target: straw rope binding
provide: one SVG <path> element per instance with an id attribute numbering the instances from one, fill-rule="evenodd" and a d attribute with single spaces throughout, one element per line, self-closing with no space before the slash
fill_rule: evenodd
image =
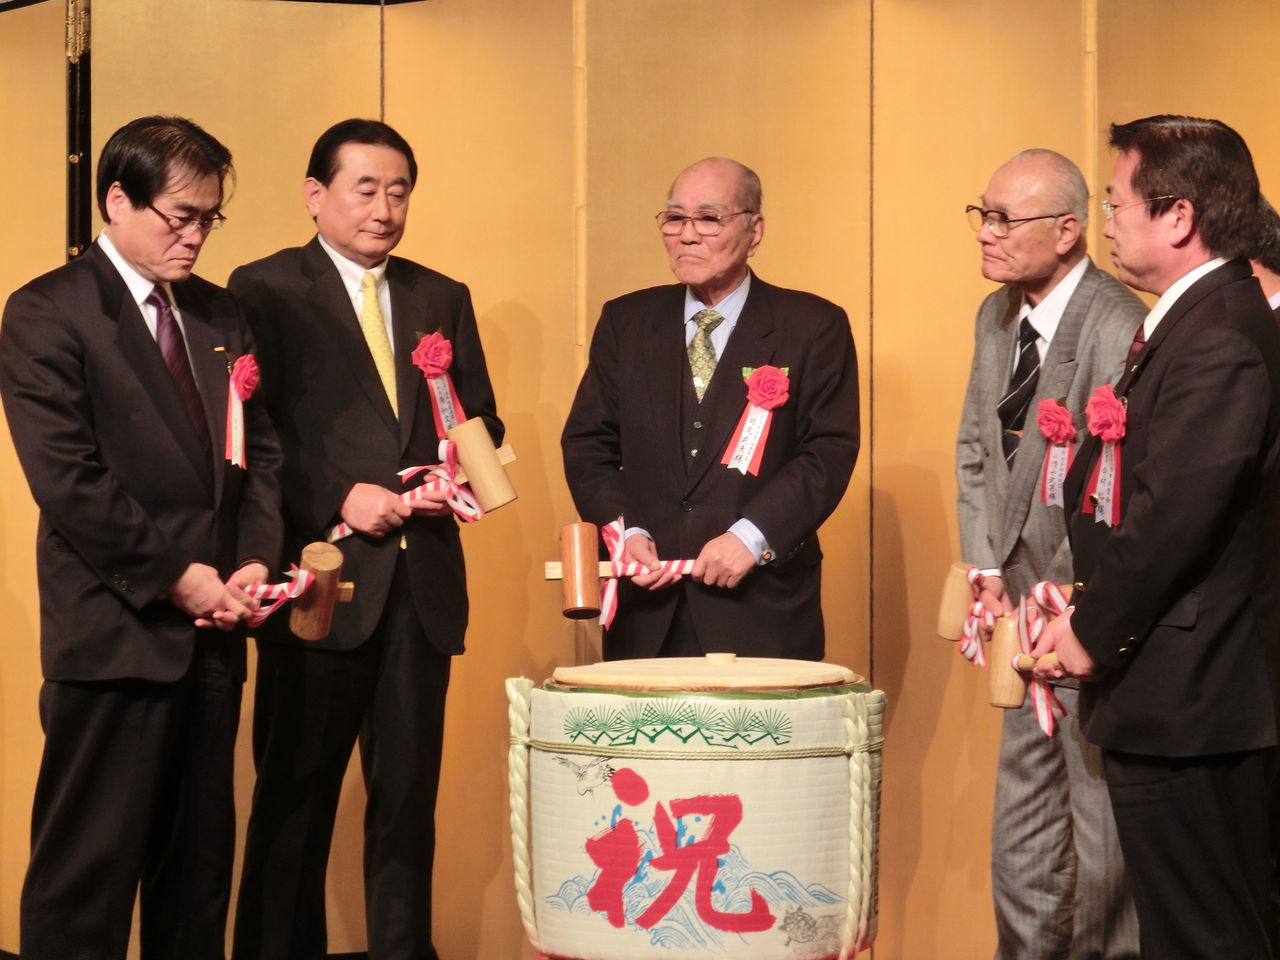
<path id="1" fill-rule="evenodd" d="M 527 937 L 534 949 L 540 952 L 533 898 L 529 844 L 529 750 L 527 745 L 531 719 L 531 698 L 533 682 L 526 678 L 509 678 L 504 682 L 509 704 L 508 712 L 511 734 L 508 755 L 508 775 L 511 833 L 516 893 L 521 920 Z"/>

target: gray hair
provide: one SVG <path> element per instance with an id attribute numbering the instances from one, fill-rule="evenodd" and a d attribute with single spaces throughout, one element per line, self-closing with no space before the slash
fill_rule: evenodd
<path id="1" fill-rule="evenodd" d="M 1032 148 L 1019 152 L 1008 162 L 1033 159 L 1043 159 L 1048 161 L 1053 171 L 1053 177 L 1048 183 L 1050 195 L 1055 201 L 1055 207 L 1074 214 L 1080 221 L 1082 230 L 1088 226 L 1088 188 L 1082 173 L 1076 164 L 1068 158 L 1052 149 Z"/>

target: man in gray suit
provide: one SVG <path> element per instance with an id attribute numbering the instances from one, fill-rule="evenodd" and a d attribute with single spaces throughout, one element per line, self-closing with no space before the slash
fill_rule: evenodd
<path id="1" fill-rule="evenodd" d="M 966 208 L 981 247 L 983 276 L 1004 285 L 985 299 L 977 315 L 974 356 L 957 443 L 958 511 L 964 559 L 984 571 L 982 602 L 996 615 L 1011 610 L 1037 581 L 1069 582 L 1072 569 L 1060 493 L 1044 492 L 1041 482 L 1048 444 L 1037 424 L 1037 406 L 1046 398 L 1063 403 L 1073 418 L 1077 442 L 1086 433 L 1084 407 L 1094 387 L 1117 379 L 1147 308 L 1125 286 L 1094 266 L 1086 253 L 1087 187 L 1078 168 L 1067 158 L 1046 149 L 1020 152 L 994 173 L 979 205 Z M 1115 960 L 1138 957 L 1137 923 L 1130 900 L 1098 749 L 1084 741 L 1077 723 L 1078 685 L 1056 684 L 1054 691 L 1068 713 L 1046 737 L 1030 704 L 1004 714 L 993 823 L 992 877 L 998 937 L 997 960 Z"/>

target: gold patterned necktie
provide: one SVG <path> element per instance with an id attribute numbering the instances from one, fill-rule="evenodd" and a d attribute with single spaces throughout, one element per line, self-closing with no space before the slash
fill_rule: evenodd
<path id="1" fill-rule="evenodd" d="M 687 350 L 693 385 L 697 398 L 700 403 L 716 367 L 717 359 L 710 335 L 725 318 L 713 309 L 702 309 L 692 319 L 697 325 L 697 329 L 688 346 Z"/>
<path id="2" fill-rule="evenodd" d="M 398 417 L 398 408 L 394 359 L 379 301 L 376 279 L 372 272 L 366 272 L 362 277 L 361 327 L 380 378 L 394 414 Z"/>

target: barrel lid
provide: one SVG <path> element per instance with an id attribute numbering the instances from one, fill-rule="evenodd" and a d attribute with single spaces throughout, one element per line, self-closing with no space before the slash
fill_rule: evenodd
<path id="1" fill-rule="evenodd" d="M 731 653 L 711 653 L 701 658 L 664 658 L 608 661 L 589 665 L 556 668 L 551 680 L 565 686 L 631 690 L 687 690 L 692 691 L 797 689 L 854 683 L 862 679 L 852 671 L 839 665 L 809 661 L 763 658 L 739 658 Z"/>

